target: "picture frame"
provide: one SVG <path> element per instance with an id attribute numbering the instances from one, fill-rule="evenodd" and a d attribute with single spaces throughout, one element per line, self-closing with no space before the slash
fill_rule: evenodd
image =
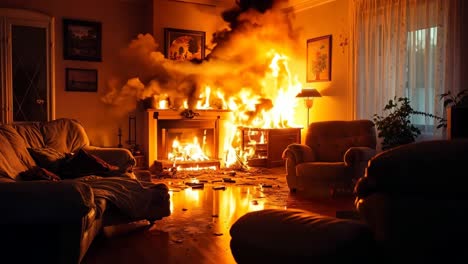
<path id="1" fill-rule="evenodd" d="M 332 35 L 327 35 L 319 37 L 310 39 L 307 40 L 307 65 L 306 76 L 307 82 L 314 82 L 331 81 L 332 57 Z"/>
<path id="2" fill-rule="evenodd" d="M 66 68 L 66 91 L 87 92 L 97 92 L 98 82 L 98 73 L 96 69 L 86 69 L 70 68 Z"/>
<path id="3" fill-rule="evenodd" d="M 164 28 L 165 55 L 167 59 L 179 61 L 202 60 L 205 58 L 205 42 L 206 34 L 204 31 L 188 30 L 184 29 L 168 28 Z"/>
<path id="4" fill-rule="evenodd" d="M 71 19 L 63 19 L 63 51 L 64 59 L 69 60 L 98 61 L 102 61 L 101 49 L 102 41 L 102 30 L 100 22 L 96 22 Z"/>

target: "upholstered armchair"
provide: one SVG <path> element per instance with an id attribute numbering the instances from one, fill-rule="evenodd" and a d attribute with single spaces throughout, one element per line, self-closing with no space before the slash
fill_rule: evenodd
<path id="1" fill-rule="evenodd" d="M 291 192 L 302 192 L 314 196 L 327 197 L 335 195 L 338 191 L 352 191 L 355 181 L 364 175 L 364 171 L 370 158 L 376 154 L 376 133 L 374 123 L 370 120 L 353 120 L 349 121 L 329 121 L 315 122 L 310 124 L 305 139 L 305 144 L 291 144 L 284 151 L 282 155 L 286 162 L 285 163 L 287 174 L 287 183 Z"/>

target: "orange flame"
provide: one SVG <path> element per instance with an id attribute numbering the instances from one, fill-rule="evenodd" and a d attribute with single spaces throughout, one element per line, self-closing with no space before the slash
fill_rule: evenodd
<path id="1" fill-rule="evenodd" d="M 271 60 L 269 64 L 269 70 L 260 82 L 262 86 L 260 93 L 249 87 L 241 87 L 238 92 L 227 97 L 221 88 L 214 88 L 208 85 L 204 85 L 204 90 L 200 93 L 196 105 L 196 109 L 227 109 L 233 111 L 232 120 L 225 125 L 226 136 L 224 140 L 224 162 L 226 167 L 231 167 L 239 163 L 246 163 L 255 151 L 255 144 L 265 144 L 264 134 L 257 143 L 255 139 L 248 143 L 250 147 L 244 149 L 241 143 L 239 131 L 238 127 L 251 128 L 276 128 L 301 127 L 294 123 L 295 109 L 297 103 L 296 96 L 302 89 L 302 84 L 298 81 L 297 76 L 293 76 L 290 71 L 288 63 L 289 59 L 286 55 L 279 54 L 273 51 L 267 53 Z M 194 138 L 193 143 L 181 146 L 177 139 L 174 141 L 173 150 L 169 155 L 169 160 L 208 160 L 207 155 L 203 153 L 202 148 L 198 142 L 198 138 Z M 162 109 L 166 109 L 169 107 L 167 97 L 163 97 L 159 96 L 160 100 L 158 105 Z M 188 109 L 188 103 L 185 99 L 182 105 L 184 109 Z"/>

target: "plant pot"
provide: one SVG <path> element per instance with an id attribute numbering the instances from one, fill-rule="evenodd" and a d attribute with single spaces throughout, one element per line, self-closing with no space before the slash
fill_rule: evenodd
<path id="1" fill-rule="evenodd" d="M 464 138 L 468 138 L 468 106 L 454 106 L 447 108 L 447 135 L 448 139 Z"/>

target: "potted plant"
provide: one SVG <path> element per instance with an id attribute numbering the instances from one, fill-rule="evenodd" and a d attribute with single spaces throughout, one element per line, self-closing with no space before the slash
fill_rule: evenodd
<path id="1" fill-rule="evenodd" d="M 447 128 L 447 135 L 448 139 L 459 138 L 464 137 L 468 137 L 468 89 L 464 89 L 457 93 L 458 94 L 453 94 L 449 91 L 440 95 L 440 99 L 443 100 L 443 104 L 446 109 L 446 117 L 447 117 L 444 121 L 443 126 Z"/>
<path id="2" fill-rule="evenodd" d="M 440 123 L 443 119 L 443 118 L 430 114 L 413 110 L 410 104 L 410 100 L 405 97 L 401 97 L 392 99 L 384 106 L 384 111 L 388 112 L 388 116 L 381 116 L 376 114 L 373 116 L 373 120 L 378 130 L 378 137 L 383 138 L 382 145 L 382 150 L 390 149 L 397 146 L 414 142 L 421 133 L 420 129 L 412 124 L 410 118 L 413 114 L 428 116 L 437 119 Z"/>

